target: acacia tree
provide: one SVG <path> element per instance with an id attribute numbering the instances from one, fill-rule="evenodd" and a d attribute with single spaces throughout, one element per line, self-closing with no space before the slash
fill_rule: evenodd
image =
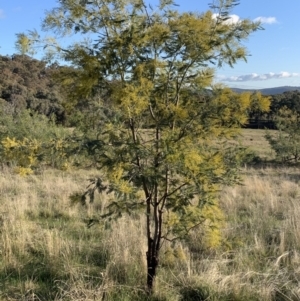
<path id="1" fill-rule="evenodd" d="M 219 185 L 236 182 L 239 153 L 226 143 L 226 139 L 234 137 L 236 129 L 246 121 L 250 102 L 250 94 L 235 94 L 231 90 L 218 86 L 210 90 L 208 98 L 198 96 L 213 84 L 214 68 L 225 64 L 233 66 L 237 60 L 246 58 L 247 53 L 241 42 L 261 26 L 246 19 L 235 23 L 230 18 L 230 11 L 239 2 L 234 0 L 220 0 L 218 5 L 212 5 L 206 13 L 181 12 L 177 11 L 172 0 L 161 0 L 154 9 L 143 0 L 58 0 L 58 7 L 47 13 L 43 26 L 45 30 L 52 31 L 59 35 L 66 35 L 75 33 L 88 34 L 90 40 L 63 48 L 48 38 L 46 42 L 48 49 L 53 50 L 76 67 L 76 76 L 65 76 L 65 83 L 70 89 L 73 100 L 87 98 L 107 92 L 103 107 L 112 113 L 102 117 L 97 137 L 91 144 L 100 167 L 109 182 L 110 190 L 114 192 L 115 200 L 107 207 L 110 214 L 122 211 L 145 210 L 146 218 L 145 230 L 147 238 L 147 291 L 152 292 L 158 265 L 159 253 L 163 241 L 184 237 L 191 229 L 202 225 L 206 217 L 204 211 L 206 207 L 214 208 Z M 18 35 L 20 48 L 24 49 L 34 42 L 43 42 L 35 32 L 31 32 L 31 39 L 22 34 Z"/>

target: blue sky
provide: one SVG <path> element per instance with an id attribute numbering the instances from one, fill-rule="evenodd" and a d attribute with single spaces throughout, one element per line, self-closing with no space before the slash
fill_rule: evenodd
<path id="1" fill-rule="evenodd" d="M 282 86 L 300 86 L 300 36 L 299 32 L 300 24 L 300 0 L 294 0 L 277 1 L 271 0 L 241 0 L 239 5 L 235 7 L 232 13 L 233 20 L 248 18 L 252 20 L 260 19 L 265 30 L 256 32 L 250 36 L 249 40 L 243 43 L 251 54 L 248 58 L 248 63 L 240 62 L 233 68 L 225 67 L 216 71 L 216 80 L 232 87 L 236 87 L 254 89 Z M 39 29 L 46 10 L 49 10 L 57 5 L 57 0 L 0 0 L 0 55 L 11 55 L 17 52 L 15 48 L 16 33 L 25 32 L 26 30 Z M 177 8 L 181 11 L 192 11 L 203 12 L 210 8 L 208 5 L 213 0 L 178 0 L 175 2 L 181 6 Z M 150 0 L 151 4 L 157 2 L 157 0 Z"/>

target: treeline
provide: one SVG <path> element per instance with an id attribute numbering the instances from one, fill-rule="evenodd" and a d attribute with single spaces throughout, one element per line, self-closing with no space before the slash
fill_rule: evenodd
<path id="1" fill-rule="evenodd" d="M 97 91 L 92 99 L 76 99 L 75 101 L 69 98 L 70 92 L 65 90 L 59 78 L 67 72 L 76 76 L 77 70 L 70 67 L 62 67 L 55 63 L 48 66 L 46 62 L 34 59 L 26 55 L 14 55 L 12 56 L 0 56 L 0 106 L 5 109 L 6 113 L 15 113 L 27 109 L 40 114 L 50 117 L 55 117 L 56 122 L 68 126 L 74 126 L 81 122 L 82 119 L 86 117 L 85 111 L 92 111 L 98 115 L 90 118 L 92 123 L 97 121 L 103 112 L 99 112 L 99 108 L 97 108 L 97 96 L 109 100 L 108 94 L 97 95 Z M 276 129 L 275 118 L 279 110 L 284 107 L 293 111 L 300 112 L 300 90 L 295 90 L 269 96 L 271 101 L 270 110 L 268 113 L 262 113 L 258 110 L 253 110 L 249 112 L 249 119 L 247 123 L 244 127 L 249 128 L 263 128 Z M 209 93 L 198 95 L 200 101 L 204 98 L 209 98 Z"/>
<path id="2" fill-rule="evenodd" d="M 293 112 L 296 112 L 300 114 L 300 90 L 288 91 L 280 94 L 269 95 L 271 103 L 269 113 L 251 112 L 250 111 L 248 123 L 244 126 L 245 128 L 262 129 L 266 128 L 269 129 L 277 129 L 277 118 L 278 114 L 281 109 L 287 109 Z"/>

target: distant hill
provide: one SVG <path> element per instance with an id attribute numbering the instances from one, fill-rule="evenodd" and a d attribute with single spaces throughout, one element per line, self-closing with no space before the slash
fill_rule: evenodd
<path id="1" fill-rule="evenodd" d="M 235 88 L 231 88 L 232 90 L 238 93 L 240 93 L 248 91 L 252 92 L 255 91 L 261 92 L 264 95 L 272 95 L 281 94 L 288 91 L 296 91 L 296 90 L 300 91 L 300 86 L 280 86 L 282 87 L 277 87 L 261 89 L 245 89 Z"/>

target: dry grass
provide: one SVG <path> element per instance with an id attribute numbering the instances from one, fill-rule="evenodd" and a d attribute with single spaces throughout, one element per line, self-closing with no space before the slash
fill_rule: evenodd
<path id="1" fill-rule="evenodd" d="M 224 210 L 228 217 L 228 227 L 224 230 L 225 240 L 232 241 L 230 253 L 230 277 L 237 273 L 240 284 L 247 283 L 248 288 L 252 286 L 253 291 L 259 292 L 262 300 L 291 300 L 289 299 L 277 299 L 273 296 L 288 293 L 292 299 L 292 295 L 300 297 L 299 283 L 300 261 L 300 237 L 299 233 L 300 221 L 300 207 L 299 202 L 300 190 L 299 186 L 300 176 L 298 169 L 273 168 L 275 169 L 252 170 L 246 170 L 245 175 L 244 186 L 226 188 L 222 194 L 222 202 Z"/>
<path id="2" fill-rule="evenodd" d="M 103 206 L 108 200 L 106 195 L 99 196 L 94 204 L 83 208 L 80 204 L 72 206 L 68 197 L 75 191 L 84 190 L 88 178 L 96 176 L 98 171 L 84 171 L 62 172 L 46 170 L 37 175 L 33 175 L 23 178 L 6 169 L 0 174 L 0 300 L 56 300 L 149 300 L 143 293 L 146 271 L 145 254 L 144 215 L 137 215 L 132 218 L 126 216 L 110 223 L 100 223 L 90 228 L 86 227 L 84 220 L 93 217 L 102 212 Z M 200 254 L 187 243 L 166 244 L 162 250 L 161 263 L 157 280 L 157 294 L 150 300 L 208 300 L 223 301 L 262 300 L 269 301 L 300 300 L 300 190 L 299 186 L 300 172 L 295 168 L 283 168 L 245 169 L 243 173 L 244 185 L 224 188 L 220 194 L 221 205 L 226 217 L 226 224 L 223 230 L 223 244 L 217 249 L 208 249 Z"/>
<path id="3" fill-rule="evenodd" d="M 38 175 L 23 177 L 15 175 L 11 170 L 7 169 L 2 171 L 0 178 L 0 190 L 1 194 L 0 207 L 0 300 L 101 300 L 105 297 L 115 301 L 114 293 L 126 287 L 138 292 L 142 291 L 145 277 L 145 244 L 143 230 L 140 226 L 142 217 L 136 216 L 134 220 L 123 218 L 109 224 L 96 224 L 93 228 L 88 228 L 85 223 L 86 219 L 92 218 L 102 212 L 104 204 L 108 197 L 100 195 L 93 205 L 84 207 L 80 204 L 72 205 L 68 197 L 76 191 L 83 191 L 88 183 L 87 179 L 96 176 L 98 171 L 81 171 L 69 173 L 47 170 Z"/>

